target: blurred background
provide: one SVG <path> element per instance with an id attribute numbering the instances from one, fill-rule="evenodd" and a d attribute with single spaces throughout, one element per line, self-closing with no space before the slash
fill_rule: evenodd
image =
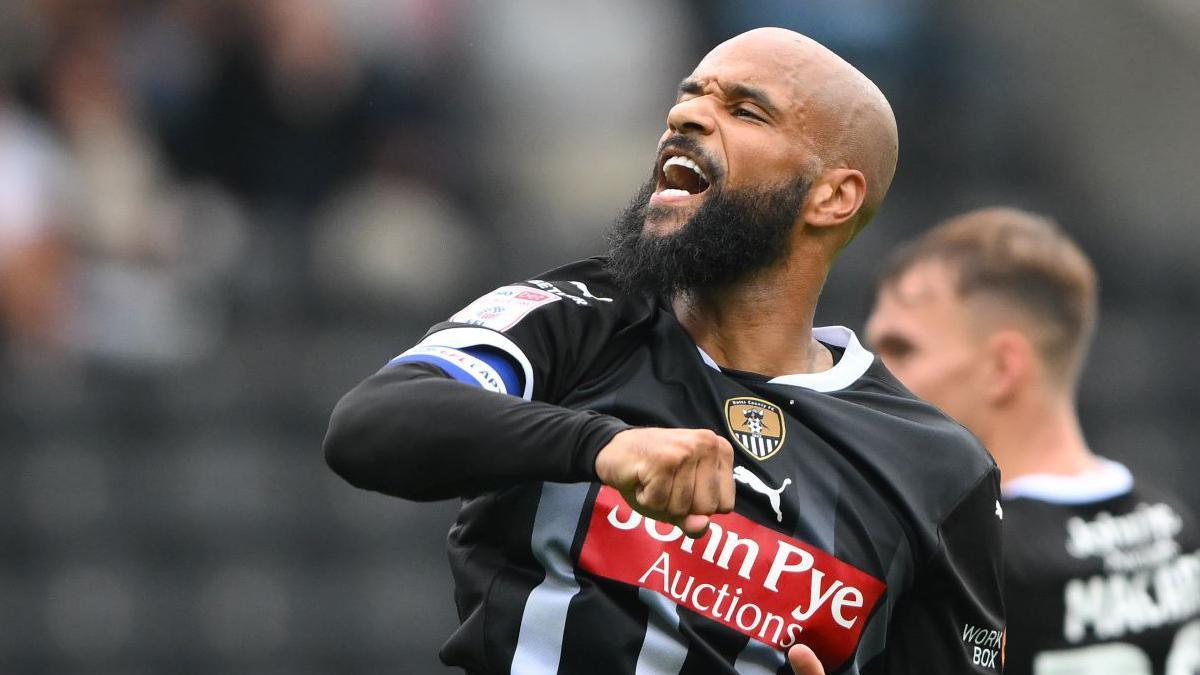
<path id="1" fill-rule="evenodd" d="M 426 328 L 493 287 L 602 249 L 602 231 L 648 173 L 676 84 L 716 41 L 765 24 L 792 27 L 825 42 L 873 78 L 893 102 L 901 130 L 901 164 L 889 198 L 875 222 L 841 259 L 824 297 L 819 322 L 861 327 L 877 262 L 900 240 L 959 210 L 1003 202 L 1053 214 L 1096 260 L 1102 282 L 1102 320 L 1082 392 L 1084 419 L 1093 448 L 1181 491 L 1196 506 L 1200 294 L 1200 3 L 1183 0 L 958 3 L 947 0 L 760 1 L 752 3 L 615 0 L 5 0 L 0 3 L 0 666 L 2 673 L 442 673 L 436 650 L 456 623 L 442 544 L 455 504 L 416 505 L 353 490 L 326 471 L 320 447 L 329 411 L 340 395 L 414 342 Z"/>

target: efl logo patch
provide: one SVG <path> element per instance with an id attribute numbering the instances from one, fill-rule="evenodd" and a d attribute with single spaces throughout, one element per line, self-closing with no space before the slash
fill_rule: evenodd
<path id="1" fill-rule="evenodd" d="M 764 400 L 751 397 L 735 397 L 726 401 L 725 414 L 728 426 L 737 444 L 746 452 L 759 461 L 764 460 L 778 452 L 785 440 L 786 432 L 783 415 L 779 407 Z"/>
<path id="2" fill-rule="evenodd" d="M 514 326 L 528 314 L 539 307 L 560 300 L 560 296 L 545 291 L 522 286 L 511 285 L 499 288 L 476 300 L 450 318 L 450 322 L 463 323 L 485 327 L 502 332 Z"/>
<path id="3" fill-rule="evenodd" d="M 866 621 L 886 588 L 885 583 L 823 551 L 734 513 L 714 515 L 705 536 L 691 540 L 677 527 L 650 519 L 632 510 L 616 490 L 606 485 L 599 490 L 579 559 L 579 567 L 596 575 L 654 591 L 678 604 L 752 638 L 784 650 L 801 641 L 812 648 L 828 670 L 847 662 L 856 648 Z"/>

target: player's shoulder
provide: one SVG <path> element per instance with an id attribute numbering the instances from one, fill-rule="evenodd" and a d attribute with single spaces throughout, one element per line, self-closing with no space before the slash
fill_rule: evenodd
<path id="1" fill-rule="evenodd" d="M 871 398 L 871 406 L 889 416 L 894 447 L 903 461 L 917 461 L 921 470 L 934 474 L 933 479 L 956 477 L 961 481 L 973 481 L 995 470 L 997 466 L 992 456 L 974 434 L 935 406 L 911 393 L 877 358 L 852 388 L 857 395 Z"/>
<path id="2" fill-rule="evenodd" d="M 613 299 L 623 296 L 608 267 L 608 258 L 604 256 L 593 256 L 552 268 L 540 273 L 529 279 L 525 283 L 541 287 L 552 286 L 565 292 L 582 294 L 586 297 L 600 297 L 597 293 Z"/>
<path id="3" fill-rule="evenodd" d="M 1135 475 L 1125 464 L 1105 457 L 1097 457 L 1094 466 L 1083 472 L 1067 475 L 1035 473 L 1018 476 L 1007 481 L 1004 492 L 1005 501 L 1015 507 L 1040 515 L 1056 510 L 1077 515 L 1104 513 L 1110 515 L 1127 511 L 1144 510 L 1155 504 L 1165 504 L 1172 508 L 1187 511 L 1186 501 L 1179 492 L 1157 480 L 1155 476 Z"/>
<path id="4" fill-rule="evenodd" d="M 828 346 L 843 350 L 834 370 L 840 371 L 841 378 L 826 377 L 822 384 L 836 384 L 820 391 L 839 402 L 822 408 L 826 418 L 838 420 L 841 431 L 855 446 L 866 448 L 870 461 L 879 463 L 887 476 L 902 483 L 907 492 L 928 491 L 927 485 L 936 485 L 947 491 L 956 485 L 972 484 L 995 469 L 995 462 L 976 437 L 933 405 L 917 397 L 889 372 L 880 359 L 864 348 L 851 330 L 841 327 L 822 327 L 814 330 L 814 335 Z"/>
<path id="5" fill-rule="evenodd" d="M 1190 502 L 1185 498 L 1181 492 L 1166 484 L 1140 474 L 1136 477 L 1125 504 L 1125 513 L 1132 515 L 1149 529 L 1160 535 L 1168 535 L 1175 539 L 1184 551 L 1194 552 L 1200 549 L 1200 518 Z"/>
<path id="6" fill-rule="evenodd" d="M 1181 493 L 1165 483 L 1158 480 L 1153 476 L 1148 476 L 1142 473 L 1134 475 L 1128 497 L 1128 501 L 1136 505 L 1152 503 L 1166 503 L 1177 509 L 1187 511 L 1191 510 Z M 1113 460 L 1104 460 L 1110 462 Z"/>
<path id="7" fill-rule="evenodd" d="M 1135 521 L 1153 525 L 1159 531 L 1168 531 L 1186 540 L 1193 548 L 1200 545 L 1200 523 L 1194 510 L 1182 493 L 1158 478 L 1143 473 L 1133 474 L 1124 465 L 1109 459 L 1102 459 L 1103 464 L 1125 469 L 1130 477 L 1130 484 L 1128 490 L 1105 503 L 1095 505 L 1090 515 L 1094 518 L 1110 522 L 1113 517 L 1129 516 Z"/>
<path id="8" fill-rule="evenodd" d="M 604 257 L 592 257 L 550 269 L 526 279 L 502 285 L 482 295 L 451 316 L 446 325 L 462 324 L 507 332 L 521 324 L 553 322 L 573 324 L 574 329 L 591 322 L 619 323 L 622 317 L 629 317 L 649 307 L 649 301 L 622 293 L 607 269 Z"/>
<path id="9" fill-rule="evenodd" d="M 482 295 L 427 331 L 420 344 L 454 348 L 485 347 L 500 350 L 522 367 L 528 393 L 539 400 L 557 401 L 575 386 L 616 361 L 639 339 L 658 307 L 647 298 L 638 298 L 622 293 L 605 267 L 605 258 L 594 257 L 567 264 L 516 282 L 507 283 Z"/>
<path id="10" fill-rule="evenodd" d="M 626 309 L 631 305 L 643 306 L 649 303 L 647 299 L 625 293 L 617 284 L 607 266 L 607 256 L 594 256 L 549 269 L 522 282 L 521 285 L 538 289 L 559 298 L 567 308 L 585 308 L 607 313 L 617 312 Z"/>
<path id="11" fill-rule="evenodd" d="M 936 407 L 914 395 L 876 359 L 863 375 L 840 396 L 871 409 L 871 414 L 862 416 L 864 443 L 870 443 L 873 458 L 893 491 L 917 519 L 916 527 L 932 537 L 947 519 L 964 504 L 977 502 L 991 504 L 999 499 L 999 471 L 993 457 L 971 432 Z"/>

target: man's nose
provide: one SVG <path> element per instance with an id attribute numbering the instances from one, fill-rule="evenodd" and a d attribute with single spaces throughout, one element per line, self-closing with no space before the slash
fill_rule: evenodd
<path id="1" fill-rule="evenodd" d="M 673 133 L 691 133 L 708 134 L 712 133 L 714 127 L 713 104 L 708 96 L 700 96 L 674 104 L 668 113 L 667 120 L 669 130 Z"/>

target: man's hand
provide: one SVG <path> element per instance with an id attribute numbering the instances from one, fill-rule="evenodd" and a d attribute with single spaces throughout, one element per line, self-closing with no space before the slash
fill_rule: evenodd
<path id="1" fill-rule="evenodd" d="M 788 651 L 788 661 L 792 668 L 795 675 L 825 675 L 824 669 L 821 663 L 811 649 L 805 645 L 797 644 Z"/>
<path id="2" fill-rule="evenodd" d="M 733 448 L 726 439 L 708 430 L 653 428 L 636 428 L 619 432 L 598 454 L 595 466 L 597 475 L 602 482 L 617 489 L 632 508 L 644 515 L 659 521 L 678 525 L 688 535 L 698 537 L 706 531 L 711 514 L 733 511 L 735 488 L 732 474 Z"/>

